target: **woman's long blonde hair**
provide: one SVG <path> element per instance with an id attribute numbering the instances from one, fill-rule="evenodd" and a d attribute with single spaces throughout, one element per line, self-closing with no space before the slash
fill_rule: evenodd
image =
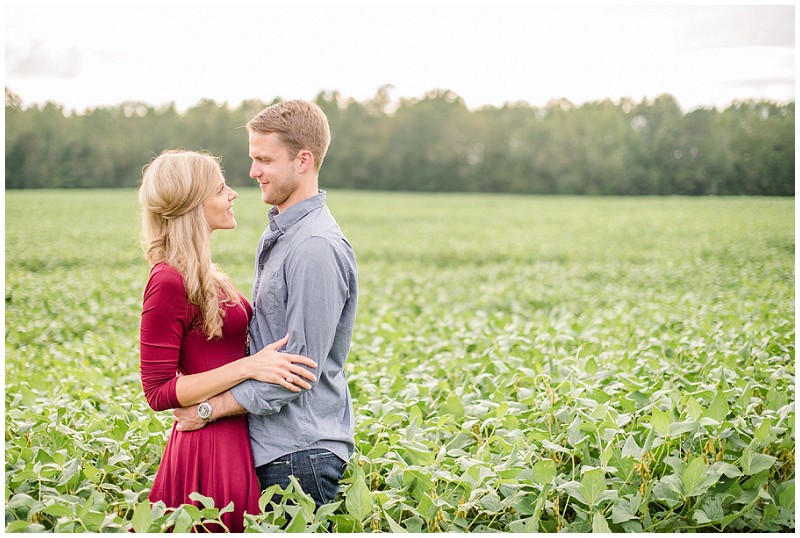
<path id="1" fill-rule="evenodd" d="M 230 279 L 212 263 L 210 251 L 210 237 L 211 229 L 205 218 L 203 201 L 215 191 L 222 172 L 218 159 L 208 153 L 178 150 L 166 150 L 144 167 L 139 194 L 139 200 L 142 212 L 142 242 L 147 260 L 151 267 L 164 261 L 182 274 L 188 300 L 199 307 L 202 318 L 204 332 L 208 339 L 221 336 L 224 312 L 222 306 L 239 303 L 238 295 Z"/>

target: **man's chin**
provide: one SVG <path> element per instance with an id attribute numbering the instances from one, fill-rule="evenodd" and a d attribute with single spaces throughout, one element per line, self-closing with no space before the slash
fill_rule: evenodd
<path id="1" fill-rule="evenodd" d="M 262 196 L 262 201 L 266 204 L 273 206 L 278 206 L 286 202 L 287 197 L 280 197 L 263 193 Z"/>

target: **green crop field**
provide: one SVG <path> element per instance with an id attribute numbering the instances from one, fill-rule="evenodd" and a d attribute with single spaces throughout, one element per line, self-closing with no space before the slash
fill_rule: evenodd
<path id="1" fill-rule="evenodd" d="M 347 373 L 357 419 L 356 448 L 336 502 L 318 510 L 292 486 L 272 511 L 247 516 L 249 531 L 276 531 L 292 516 L 288 530 L 455 532 L 534 531 L 787 531 L 795 528 L 795 339 L 794 198 L 605 198 L 416 194 L 332 191 L 327 201 L 355 249 L 359 260 L 360 305 Z M 5 471 L 6 531 L 136 531 L 183 530 L 216 518 L 225 508 L 199 496 L 200 505 L 170 510 L 145 502 L 171 425 L 171 414 L 151 412 L 142 395 L 138 369 L 138 329 L 142 292 L 149 272 L 138 244 L 138 209 L 134 190 L 112 191 L 9 191 L 5 193 Z M 214 257 L 246 296 L 250 295 L 254 250 L 267 216 L 257 190 L 247 188 L 235 204 L 239 229 L 214 234 Z"/>

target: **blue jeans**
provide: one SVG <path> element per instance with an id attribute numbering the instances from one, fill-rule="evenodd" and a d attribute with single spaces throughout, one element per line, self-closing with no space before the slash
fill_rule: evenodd
<path id="1" fill-rule="evenodd" d="M 289 476 L 294 475 L 304 491 L 313 498 L 317 506 L 331 502 L 336 497 L 339 487 L 339 482 L 344 472 L 346 463 L 333 453 L 325 449 L 310 449 L 285 455 L 255 469 L 262 491 L 271 485 L 278 484 L 281 488 L 286 489 L 290 483 Z M 272 500 L 278 504 L 281 498 L 277 496 Z"/>

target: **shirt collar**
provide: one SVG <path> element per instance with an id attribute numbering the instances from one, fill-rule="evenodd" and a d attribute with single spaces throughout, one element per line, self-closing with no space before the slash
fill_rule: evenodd
<path id="1" fill-rule="evenodd" d="M 270 230 L 274 232 L 278 230 L 283 234 L 296 223 L 312 211 L 320 208 L 324 206 L 326 201 L 326 191 L 320 189 L 318 194 L 290 206 L 286 211 L 279 213 L 277 207 L 273 205 L 268 214 L 270 222 L 269 226 Z"/>

